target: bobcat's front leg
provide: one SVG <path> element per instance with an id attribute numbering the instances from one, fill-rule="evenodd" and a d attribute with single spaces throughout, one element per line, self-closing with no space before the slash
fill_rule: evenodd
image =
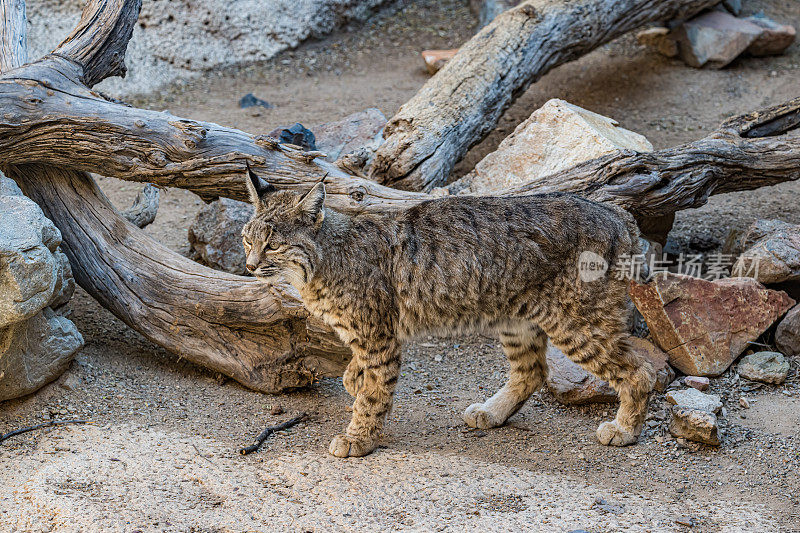
<path id="1" fill-rule="evenodd" d="M 400 349 L 398 341 L 393 337 L 383 337 L 382 339 L 362 342 L 357 341 L 351 342 L 354 357 L 347 369 L 358 368 L 361 373 L 360 378 L 354 381 L 358 384 L 354 403 L 352 418 L 345 434 L 334 437 L 330 445 L 329 452 L 338 457 L 356 457 L 366 455 L 375 449 L 379 432 L 392 403 L 392 395 L 397 382 L 400 366 Z"/>

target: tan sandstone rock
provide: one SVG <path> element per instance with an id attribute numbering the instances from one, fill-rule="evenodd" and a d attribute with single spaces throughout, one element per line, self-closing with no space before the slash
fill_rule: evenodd
<path id="1" fill-rule="evenodd" d="M 582 162 L 624 149 L 640 152 L 652 151 L 652 145 L 644 136 L 620 127 L 617 121 L 579 107 L 559 99 L 551 99 L 516 128 L 513 134 L 504 139 L 496 151 L 489 154 L 477 164 L 473 172 L 449 188 L 453 192 L 486 193 L 509 187 L 535 182 L 540 178 L 570 167 Z"/>
<path id="2" fill-rule="evenodd" d="M 669 426 L 669 430 L 672 435 L 677 438 L 683 438 L 694 441 L 716 446 L 720 445 L 718 424 L 716 414 L 705 411 L 676 405 L 672 407 L 672 418 Z"/>
<path id="3" fill-rule="evenodd" d="M 730 278 L 711 281 L 675 274 L 666 273 L 658 275 L 648 284 L 631 283 L 630 295 L 637 308 L 643 316 L 657 345 L 668 353 L 670 364 L 687 375 L 716 376 L 724 372 L 747 347 L 749 342 L 753 341 L 790 308 L 795 302 L 784 292 L 767 289 L 753 278 Z"/>

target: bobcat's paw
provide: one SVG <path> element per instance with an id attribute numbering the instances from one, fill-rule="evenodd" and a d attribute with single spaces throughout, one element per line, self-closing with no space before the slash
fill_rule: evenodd
<path id="1" fill-rule="evenodd" d="M 333 438 L 329 447 L 329 453 L 337 457 L 343 458 L 350 457 L 359 457 L 364 456 L 372 452 L 377 446 L 376 440 L 361 440 L 345 435 L 338 435 Z"/>
<path id="2" fill-rule="evenodd" d="M 464 422 L 470 427 L 482 429 L 488 429 L 500 426 L 504 424 L 505 420 L 499 420 L 488 410 L 484 408 L 484 404 L 480 403 L 476 403 L 469 406 L 465 411 L 463 415 Z"/>
<path id="3" fill-rule="evenodd" d="M 356 397 L 363 384 L 363 372 L 353 358 L 343 373 L 343 384 L 345 389 L 352 397 Z"/>
<path id="4" fill-rule="evenodd" d="M 598 428 L 596 433 L 599 441 L 602 445 L 621 446 L 625 446 L 636 443 L 638 439 L 638 436 L 624 429 L 618 425 L 616 421 L 611 421 L 607 422 L 603 422 Z"/>

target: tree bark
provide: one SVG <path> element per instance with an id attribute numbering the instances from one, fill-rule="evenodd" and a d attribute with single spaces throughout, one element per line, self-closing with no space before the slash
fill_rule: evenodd
<path id="1" fill-rule="evenodd" d="M 409 100 L 387 124 L 384 135 L 387 140 L 378 150 L 370 168 L 370 176 L 386 185 L 407 190 L 428 191 L 437 186 L 445 185 L 453 167 L 468 151 L 494 129 L 501 115 L 527 87 L 555 67 L 578 58 L 621 35 L 650 22 L 687 17 L 715 4 L 718 0 L 530 0 L 501 14 L 463 46 L 455 56 Z"/>

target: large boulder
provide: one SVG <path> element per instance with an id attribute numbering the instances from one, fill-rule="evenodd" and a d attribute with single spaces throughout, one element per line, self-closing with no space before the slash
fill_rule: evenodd
<path id="1" fill-rule="evenodd" d="M 189 242 L 199 261 L 213 268 L 241 275 L 248 274 L 245 268 L 246 258 L 242 242 L 241 231 L 252 215 L 254 209 L 250 204 L 226 198 L 221 198 L 200 209 L 188 232 Z"/>
<path id="2" fill-rule="evenodd" d="M 732 272 L 754 278 L 763 283 L 776 283 L 800 280 L 800 226 L 779 221 L 758 221 L 749 228 L 739 239 L 740 244 L 747 246 L 733 266 Z"/>
<path id="3" fill-rule="evenodd" d="M 752 278 L 729 278 L 712 281 L 670 273 L 660 273 L 648 284 L 631 283 L 630 294 L 634 303 L 644 318 L 657 345 L 669 354 L 669 363 L 687 375 L 704 376 L 717 376 L 726 370 L 741 353 L 795 303 L 785 292 L 768 289 Z"/>
<path id="4" fill-rule="evenodd" d="M 74 281 L 68 260 L 60 250 L 61 234 L 35 203 L 25 197 L 13 181 L 0 175 L 0 211 L 3 215 L 3 223 L 0 227 L 0 401 L 18 397 L 33 392 L 62 374 L 83 344 L 83 339 L 73 323 L 52 309 L 63 310 L 74 291 Z"/>
<path id="5" fill-rule="evenodd" d="M 468 193 L 483 194 L 528 183 L 534 183 L 543 177 L 574 166 L 582 162 L 624 149 L 640 152 L 652 151 L 654 146 L 643 136 L 620 127 L 617 121 L 579 107 L 559 99 L 551 99 L 518 126 L 512 134 L 502 141 L 497 150 L 489 154 L 480 161 L 472 172 L 448 188 L 451 193 Z"/>
<path id="6" fill-rule="evenodd" d="M 0 328 L 32 317 L 48 304 L 57 294 L 61 284 L 59 278 L 63 265 L 56 253 L 61 241 L 60 232 L 35 203 L 20 194 L 0 195 L 0 212 L 4 221 L 0 226 Z"/>

